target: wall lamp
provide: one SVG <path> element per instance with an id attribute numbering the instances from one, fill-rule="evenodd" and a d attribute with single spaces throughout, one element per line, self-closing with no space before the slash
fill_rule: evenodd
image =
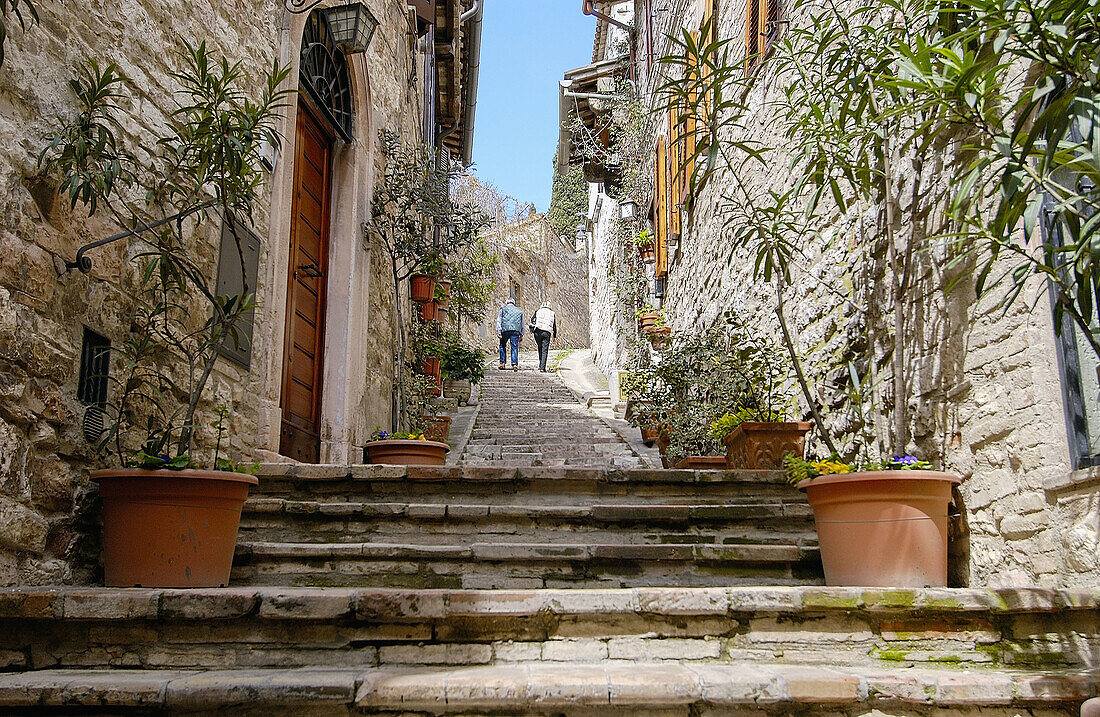
<path id="1" fill-rule="evenodd" d="M 620 215 L 620 219 L 634 219 L 637 217 L 638 205 L 635 201 L 627 199 L 619 203 Z"/>
<path id="2" fill-rule="evenodd" d="M 379 23 L 369 9 L 362 2 L 353 2 L 347 4 L 330 7 L 323 10 L 337 47 L 346 55 L 365 52 Z M 304 14 L 318 6 L 324 0 L 286 0 L 286 9 L 293 14 Z"/>

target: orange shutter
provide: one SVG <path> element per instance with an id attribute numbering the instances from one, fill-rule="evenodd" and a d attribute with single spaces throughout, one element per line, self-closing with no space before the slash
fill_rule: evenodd
<path id="1" fill-rule="evenodd" d="M 658 139 L 655 167 L 656 173 L 655 195 L 656 217 L 656 274 L 661 276 L 667 273 L 667 249 L 668 215 L 667 196 L 668 190 L 667 183 L 666 138 L 663 136 Z"/>
<path id="2" fill-rule="evenodd" d="M 683 147 L 684 151 L 684 157 L 682 173 L 680 178 L 681 186 L 681 194 L 686 208 L 690 205 L 690 201 L 695 162 L 697 117 L 698 113 L 698 96 L 694 88 L 689 95 L 690 109 L 682 120 L 685 135 Z M 688 68 L 689 75 L 693 80 L 698 78 L 699 69 L 696 65 Z M 699 41 L 699 33 L 695 33 L 695 40 Z"/>
<path id="3" fill-rule="evenodd" d="M 674 106 L 670 109 L 668 120 L 670 149 L 669 154 L 669 233 L 678 239 L 681 233 L 680 202 L 682 155 L 682 140 L 680 130 L 678 107 Z"/>

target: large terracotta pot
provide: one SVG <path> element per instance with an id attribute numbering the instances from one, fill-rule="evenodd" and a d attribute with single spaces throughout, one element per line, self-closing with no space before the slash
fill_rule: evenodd
<path id="1" fill-rule="evenodd" d="M 429 440 L 446 443 L 448 438 L 452 420 L 451 416 L 441 415 L 424 415 L 427 424 L 424 433 Z"/>
<path id="2" fill-rule="evenodd" d="M 459 405 L 467 405 L 472 395 L 472 382 L 464 379 L 451 379 L 449 378 L 444 380 L 444 396 L 448 398 L 454 398 L 458 400 Z"/>
<path id="3" fill-rule="evenodd" d="M 941 587 L 947 584 L 947 525 L 952 486 L 960 482 L 959 476 L 939 471 L 879 471 L 823 476 L 799 482 L 798 488 L 806 492 L 809 503 L 813 508 L 826 584 L 838 586 L 915 587 Z"/>
<path id="4" fill-rule="evenodd" d="M 433 278 L 427 275 L 421 274 L 416 274 L 410 277 L 410 291 L 412 300 L 425 302 L 433 299 L 435 286 L 435 282 Z"/>
<path id="5" fill-rule="evenodd" d="M 418 301 L 416 302 L 420 319 L 424 323 L 437 320 L 438 316 L 438 303 L 433 300 L 428 301 Z"/>
<path id="6" fill-rule="evenodd" d="M 220 471 L 123 469 L 92 472 L 92 479 L 99 483 L 103 517 L 103 557 L 106 585 L 114 587 L 217 587 L 228 585 L 242 508 L 251 486 L 259 483 L 255 476 Z"/>
<path id="7" fill-rule="evenodd" d="M 808 422 L 743 422 L 727 435 L 723 441 L 727 449 L 726 458 L 730 468 L 776 470 L 783 468 L 783 457 L 790 452 L 800 458 L 804 455 L 805 435 L 810 429 L 812 424 Z"/>
<path id="8" fill-rule="evenodd" d="M 449 446 L 445 443 L 428 440 L 410 440 L 396 439 L 370 442 L 364 448 L 364 460 L 369 463 L 378 463 L 408 465 L 444 465 Z"/>
<path id="9" fill-rule="evenodd" d="M 698 470 L 725 470 L 727 465 L 725 456 L 707 456 L 700 455 L 696 456 L 686 456 L 675 464 L 675 468 L 679 469 Z"/>

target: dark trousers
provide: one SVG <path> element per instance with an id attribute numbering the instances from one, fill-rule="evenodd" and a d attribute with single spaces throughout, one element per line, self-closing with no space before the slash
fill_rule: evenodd
<path id="1" fill-rule="evenodd" d="M 552 333 L 534 328 L 533 333 L 538 349 L 540 370 L 545 371 L 547 367 L 548 351 Z"/>

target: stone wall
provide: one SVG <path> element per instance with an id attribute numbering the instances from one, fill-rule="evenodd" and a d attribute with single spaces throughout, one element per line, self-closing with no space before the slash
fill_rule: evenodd
<path id="1" fill-rule="evenodd" d="M 914 280 L 903 303 L 907 332 L 901 339 L 908 390 L 906 448 L 963 477 L 958 496 L 960 515 L 953 528 L 953 583 L 980 585 L 1095 585 L 1100 574 L 1096 555 L 1100 525 L 1095 473 L 1071 471 L 1061 379 L 1049 304 L 1036 283 L 1004 314 L 991 299 L 976 302 L 973 287 L 964 281 L 950 289 L 943 247 L 933 245 L 915 258 Z M 890 292 L 891 275 L 880 230 L 879 207 L 870 206 L 861 211 L 833 212 L 818 235 L 807 235 L 786 298 L 791 327 L 831 432 L 839 436 L 845 449 L 888 433 L 893 406 L 891 364 L 896 346 Z M 779 340 L 774 287 L 752 281 L 753 257 L 731 252 L 718 195 L 733 179 L 719 174 L 699 198 L 671 263 L 664 309 L 673 330 L 687 333 L 711 325 L 725 310 L 734 309 L 751 325 Z M 783 79 L 766 63 L 746 98 L 750 108 L 745 139 L 781 146 L 783 141 L 765 109 L 782 89 Z M 613 299 L 593 281 L 592 320 L 599 365 L 606 373 L 617 369 L 610 338 L 615 335 Z M 920 177 L 907 161 L 896 178 L 902 216 L 912 210 L 912 188 L 918 178 L 923 191 L 942 191 L 944 158 L 927 164 Z M 699 26 L 704 0 L 680 0 L 652 18 L 655 37 Z M 775 157 L 766 168 L 746 161 L 745 176 L 758 187 L 784 191 L 794 180 L 783 158 Z M 870 377 L 863 404 L 871 418 L 862 423 L 847 396 L 847 361 L 856 361 Z M 743 48 L 744 3 L 719 2 L 721 37 L 735 39 L 730 48 Z M 609 254 L 610 232 L 597 220 L 592 260 Z M 932 215 L 915 235 L 918 242 L 938 231 L 943 216 Z M 653 80 L 641 64 L 643 101 L 652 101 Z M 667 46 L 658 39 L 655 56 L 665 54 Z M 790 23 L 806 22 L 806 16 L 793 15 Z M 646 3 L 634 3 L 640 19 Z M 666 131 L 659 121 L 654 133 Z"/>
<path id="2" fill-rule="evenodd" d="M 517 287 L 517 305 L 523 310 L 525 323 L 541 304 L 548 301 L 556 315 L 557 337 L 551 344 L 552 349 L 580 348 L 589 346 L 589 311 L 587 295 L 588 267 L 585 252 L 577 252 L 567 238 L 559 237 L 542 213 L 533 215 L 487 233 L 483 237 L 487 245 L 495 251 L 500 261 L 494 277 L 497 285 L 483 323 L 479 326 L 464 327 L 464 335 L 494 356 L 499 346 L 496 334 L 496 318 L 499 310 L 510 296 L 513 286 Z M 524 350 L 536 350 L 533 339 L 525 329 Z"/>
<path id="3" fill-rule="evenodd" d="M 81 583 L 97 579 L 96 491 L 88 470 L 107 465 L 81 434 L 83 407 L 76 398 L 82 332 L 86 326 L 120 345 L 128 333 L 133 273 L 129 260 L 142 249 L 138 242 L 119 242 L 91 251 L 92 272 L 58 272 L 83 243 L 112 234 L 118 228 L 56 198 L 57 177 L 43 176 L 35 163 L 45 135 L 74 113 L 74 99 L 66 83 L 76 65 L 86 57 L 115 62 L 136 86 L 125 101 L 119 140 L 140 156 L 151 150 L 150 133 L 165 125 L 177 86 L 169 75 L 180 64 L 181 37 L 195 43 L 205 40 L 211 53 L 239 61 L 246 77 L 256 81 L 278 60 L 292 65 L 291 86 L 297 86 L 297 55 L 305 17 L 291 16 L 280 1 L 260 0 L 247 5 L 215 2 L 168 4 L 143 0 L 110 0 L 93 10 L 59 0 L 36 1 L 40 22 L 22 31 L 10 25 L 4 65 L 0 69 L 0 351 L 0 585 Z M 366 0 L 381 23 L 368 52 L 350 62 L 356 117 L 353 141 L 337 147 L 334 154 L 329 306 L 322 459 L 341 460 L 352 455 L 376 424 L 388 422 L 392 375 L 388 270 L 378 250 L 365 243 L 359 224 L 367 217 L 379 160 L 377 129 L 388 126 L 414 138 L 419 133 L 420 89 L 409 84 L 412 69 L 403 1 Z M 287 139 L 260 196 L 255 229 L 261 239 L 253 356 L 249 369 L 220 359 L 199 412 L 198 455 L 207 456 L 214 439 L 212 407 L 222 402 L 234 407 L 227 439 L 229 456 L 238 459 L 271 458 L 278 447 L 289 222 L 295 112 L 292 101 L 283 113 L 280 130 Z M 203 226 L 192 239 L 200 266 L 213 273 L 218 226 Z M 127 198 L 140 205 L 141 192 Z"/>

